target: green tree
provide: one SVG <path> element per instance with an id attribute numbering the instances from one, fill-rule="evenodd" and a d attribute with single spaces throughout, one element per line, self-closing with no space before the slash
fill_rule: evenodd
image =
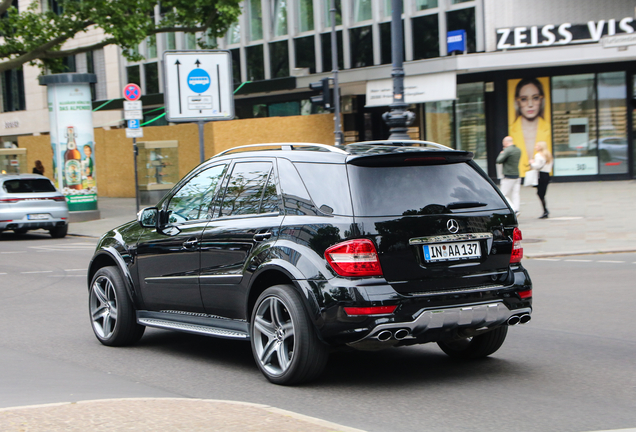
<path id="1" fill-rule="evenodd" d="M 14 0 L 0 0 L 0 72 L 21 67 L 24 63 L 36 64 L 53 72 L 63 71 L 62 59 L 68 56 L 90 51 L 114 44 L 121 47 L 128 60 L 137 61 L 142 59 L 135 49 L 146 37 L 161 33 L 180 31 L 189 33 L 202 32 L 212 37 L 222 37 L 231 24 L 237 20 L 241 12 L 238 0 L 160 0 L 161 19 L 156 20 L 153 12 L 158 0 L 57 0 L 57 9 L 41 11 L 41 4 L 51 4 L 50 0 L 34 0 L 27 9 L 19 12 L 13 5 Z M 103 30 L 104 36 L 100 42 L 72 49 L 62 49 L 63 44 L 82 32 L 86 32 L 95 28 Z M 199 40 L 199 46 L 207 47 L 204 40 Z"/>

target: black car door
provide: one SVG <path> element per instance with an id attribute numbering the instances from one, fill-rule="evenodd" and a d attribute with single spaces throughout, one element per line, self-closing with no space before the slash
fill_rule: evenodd
<path id="1" fill-rule="evenodd" d="M 235 162 L 231 174 L 227 177 L 224 194 L 219 194 L 214 210 L 214 216 L 205 229 L 201 243 L 201 272 L 200 279 L 202 299 L 207 313 L 233 319 L 245 319 L 245 308 L 248 284 L 251 275 L 255 269 L 254 262 L 258 262 L 259 253 L 265 254 L 276 239 L 283 217 L 279 210 L 279 194 L 277 190 L 276 171 L 272 160 L 258 160 Z"/>
<path id="2" fill-rule="evenodd" d="M 140 237 L 137 249 L 139 278 L 143 300 L 146 308 L 154 311 L 171 310 L 193 312 L 204 312 L 199 286 L 200 248 L 199 243 L 204 229 L 210 218 L 210 205 L 226 171 L 227 164 L 219 164 L 203 169 L 186 180 L 174 194 L 163 201 L 162 207 L 168 218 L 167 223 L 157 229 L 146 229 Z"/>

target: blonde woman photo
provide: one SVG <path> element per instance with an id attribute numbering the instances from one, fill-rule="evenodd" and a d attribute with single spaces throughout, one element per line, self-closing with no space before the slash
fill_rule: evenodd
<path id="1" fill-rule="evenodd" d="M 538 196 L 542 204 L 544 212 L 538 219 L 544 219 L 549 217 L 549 212 L 547 208 L 545 196 L 546 194 L 548 185 L 550 181 L 550 175 L 553 165 L 553 159 L 552 155 L 548 149 L 546 142 L 540 141 L 535 144 L 534 151 L 534 158 L 529 161 L 531 169 L 538 170 L 539 172 L 537 191 Z"/>

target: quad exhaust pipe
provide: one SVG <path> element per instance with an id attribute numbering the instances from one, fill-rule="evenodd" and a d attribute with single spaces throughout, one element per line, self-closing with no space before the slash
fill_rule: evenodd
<path id="1" fill-rule="evenodd" d="M 532 319 L 531 318 L 530 314 L 523 314 L 519 315 L 514 315 L 510 317 L 507 321 L 507 325 L 511 326 L 519 324 L 524 324 L 530 321 Z"/>

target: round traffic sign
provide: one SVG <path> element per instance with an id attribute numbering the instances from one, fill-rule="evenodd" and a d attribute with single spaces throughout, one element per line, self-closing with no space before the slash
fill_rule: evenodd
<path id="1" fill-rule="evenodd" d="M 196 93 L 203 93 L 209 89 L 211 82 L 209 74 L 205 70 L 197 68 L 192 70 L 189 74 L 187 79 L 187 83 L 191 90 Z"/>
<path id="2" fill-rule="evenodd" d="M 132 83 L 128 83 L 124 88 L 123 94 L 125 99 L 129 101 L 136 101 L 140 99 L 141 95 L 141 91 L 140 87 L 136 84 Z"/>

